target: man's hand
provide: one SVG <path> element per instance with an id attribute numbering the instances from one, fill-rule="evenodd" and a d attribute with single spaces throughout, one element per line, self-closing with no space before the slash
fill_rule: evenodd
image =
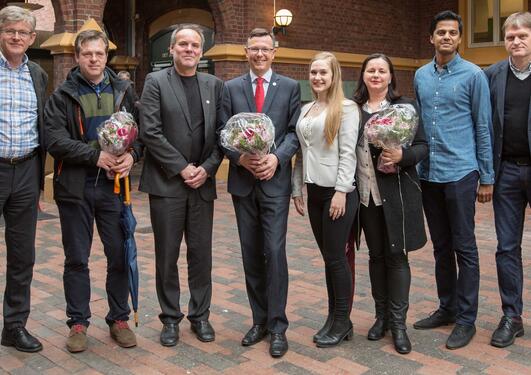
<path id="1" fill-rule="evenodd" d="M 267 154 L 259 160 L 259 164 L 255 171 L 255 175 L 258 179 L 263 180 L 270 180 L 273 176 L 277 168 L 279 161 L 275 154 Z"/>
<path id="2" fill-rule="evenodd" d="M 381 155 L 381 159 L 384 164 L 385 165 L 389 165 L 398 164 L 402 159 L 402 149 L 400 146 L 399 148 L 393 149 L 383 149 Z"/>
<path id="3" fill-rule="evenodd" d="M 302 216 L 304 216 L 305 212 L 304 211 L 304 201 L 303 196 L 297 196 L 292 198 L 297 212 Z"/>
<path id="4" fill-rule="evenodd" d="M 478 189 L 477 198 L 478 202 L 482 203 L 486 203 L 491 201 L 492 200 L 493 192 L 493 185 L 491 184 L 480 184 Z"/>
<path id="5" fill-rule="evenodd" d="M 197 168 L 192 164 L 188 164 L 186 168 L 183 169 L 180 173 L 180 174 L 184 181 L 194 178 L 196 174 L 196 170 Z"/>
<path id="6" fill-rule="evenodd" d="M 109 171 L 115 167 L 116 165 L 116 157 L 113 155 L 105 151 L 101 151 L 97 162 L 97 167 L 102 168 L 107 171 Z"/>
<path id="7" fill-rule="evenodd" d="M 334 220 L 338 219 L 345 214 L 346 204 L 346 193 L 342 192 L 336 191 L 333 196 L 331 202 L 329 212 L 329 216 L 330 216 L 332 220 Z"/>
<path id="8" fill-rule="evenodd" d="M 260 157 L 256 155 L 246 154 L 241 154 L 239 158 L 239 164 L 249 171 L 250 172 L 256 177 L 256 175 L 255 171 L 260 161 Z"/>
<path id="9" fill-rule="evenodd" d="M 134 163 L 134 160 L 132 156 L 128 151 L 120 156 L 116 159 L 116 165 L 112 168 L 112 172 L 119 173 L 121 178 L 128 176 L 131 169 Z"/>
<path id="10" fill-rule="evenodd" d="M 205 169 L 201 166 L 195 168 L 195 170 L 192 174 L 191 178 L 184 181 L 188 186 L 194 189 L 196 189 L 203 185 L 208 177 L 208 175 Z"/>

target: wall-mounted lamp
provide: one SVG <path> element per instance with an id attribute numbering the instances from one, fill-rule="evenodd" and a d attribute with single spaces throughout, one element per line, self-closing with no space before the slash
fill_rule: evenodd
<path id="1" fill-rule="evenodd" d="M 275 23 L 275 25 L 272 30 L 274 35 L 275 35 L 280 32 L 284 35 L 286 35 L 286 28 L 291 24 L 293 17 L 293 15 L 290 10 L 286 9 L 281 9 L 276 12 L 274 19 Z"/>

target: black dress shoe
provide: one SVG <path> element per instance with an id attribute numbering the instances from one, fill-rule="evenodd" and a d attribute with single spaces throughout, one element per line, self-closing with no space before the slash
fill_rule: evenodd
<path id="1" fill-rule="evenodd" d="M 368 340 L 374 341 L 382 339 L 385 335 L 385 334 L 388 329 L 388 323 L 385 319 L 377 318 L 375 322 L 371 328 L 369 330 L 367 336 Z"/>
<path id="2" fill-rule="evenodd" d="M 163 326 L 160 336 L 160 343 L 164 346 L 175 346 L 177 343 L 179 339 L 179 328 L 178 323 L 165 323 Z"/>
<path id="3" fill-rule="evenodd" d="M 501 348 L 506 347 L 513 344 L 516 337 L 520 337 L 524 335 L 524 331 L 523 324 L 521 319 L 504 316 L 501 319 L 497 329 L 493 333 L 490 344 L 493 346 Z"/>
<path id="4" fill-rule="evenodd" d="M 253 325 L 251 329 L 246 333 L 241 342 L 242 347 L 243 346 L 251 346 L 261 341 L 267 334 L 267 330 L 264 325 Z"/>
<path id="5" fill-rule="evenodd" d="M 269 352 L 271 356 L 275 358 L 279 358 L 285 355 L 288 350 L 288 342 L 286 337 L 284 333 L 271 333 L 270 346 Z"/>
<path id="6" fill-rule="evenodd" d="M 439 309 L 438 309 L 428 317 L 420 320 L 414 323 L 413 326 L 416 329 L 431 329 L 455 323 L 455 316 L 447 313 Z"/>
<path id="7" fill-rule="evenodd" d="M 337 346 L 344 340 L 348 341 L 348 340 L 352 339 L 353 333 L 353 328 L 352 324 L 350 320 L 346 320 L 346 321 L 338 323 L 333 323 L 329 331 L 322 337 L 316 341 L 316 346 L 321 348 Z"/>
<path id="8" fill-rule="evenodd" d="M 313 341 L 314 343 L 323 336 L 327 333 L 330 328 L 332 324 L 333 320 L 332 314 L 328 315 L 328 316 L 326 321 L 322 328 L 313 336 Z"/>
<path id="9" fill-rule="evenodd" d="M 447 340 L 446 347 L 451 350 L 460 348 L 466 346 L 471 340 L 476 333 L 476 329 L 474 325 L 471 326 L 459 324 L 456 324 L 450 335 Z"/>
<path id="10" fill-rule="evenodd" d="M 407 354 L 411 352 L 411 343 L 405 329 L 393 329 L 391 330 L 394 346 L 396 351 L 401 354 Z"/>
<path id="11" fill-rule="evenodd" d="M 37 352 L 43 349 L 42 345 L 38 339 L 34 337 L 23 327 L 17 327 L 9 329 L 3 328 L 1 338 L 1 345 L 5 346 L 14 347 L 18 350 L 24 352 Z"/>
<path id="12" fill-rule="evenodd" d="M 205 342 L 211 342 L 215 340 L 215 333 L 213 328 L 208 320 L 201 321 L 191 322 L 191 327 L 192 331 L 196 334 L 196 336 L 200 341 Z"/>

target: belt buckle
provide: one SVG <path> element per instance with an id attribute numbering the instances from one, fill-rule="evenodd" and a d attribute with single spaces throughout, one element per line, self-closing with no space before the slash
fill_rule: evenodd
<path id="1" fill-rule="evenodd" d="M 516 163 L 517 166 L 528 166 L 529 164 L 528 162 L 524 161 L 517 160 Z"/>
<path id="2" fill-rule="evenodd" d="M 13 157 L 9 159 L 9 164 L 11 165 L 15 165 L 16 163 L 17 157 Z"/>

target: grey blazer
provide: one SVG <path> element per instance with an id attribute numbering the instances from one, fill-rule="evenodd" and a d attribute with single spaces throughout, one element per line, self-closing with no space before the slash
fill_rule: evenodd
<path id="1" fill-rule="evenodd" d="M 291 160 L 300 145 L 295 132 L 296 123 L 300 113 L 300 87 L 297 81 L 273 72 L 264 102 L 263 113 L 270 117 L 275 127 L 275 146 L 272 151 L 278 158 L 279 164 L 273 177 L 267 181 L 256 180 L 253 175 L 243 167 L 239 165 L 239 153 L 223 149 L 230 162 L 228 181 L 228 192 L 237 196 L 247 196 L 256 184 L 260 186 L 266 195 L 274 197 L 291 194 Z M 254 97 L 250 73 L 233 79 L 225 83 L 223 91 L 222 115 L 220 116 L 222 127 L 231 116 L 242 112 L 256 112 Z"/>
<path id="2" fill-rule="evenodd" d="M 503 143 L 504 110 L 506 85 L 508 74 L 510 68 L 508 58 L 487 68 L 485 72 L 489 82 L 491 102 L 494 139 L 494 146 L 493 150 L 494 154 L 494 168 L 495 176 L 498 176 L 499 169 L 501 162 L 501 158 Z M 528 141 L 530 149 L 529 151 L 531 157 L 531 102 L 530 105 L 528 115 Z"/>
<path id="3" fill-rule="evenodd" d="M 182 84 L 173 66 L 147 75 L 141 99 L 140 114 L 140 138 L 146 147 L 144 164 L 140 181 L 139 190 L 151 194 L 166 197 L 174 197 L 178 196 L 188 189 L 180 173 L 188 164 L 192 154 L 191 143 L 191 120 L 187 102 Z M 209 176 L 206 182 L 199 189 L 202 199 L 209 201 L 216 198 L 215 175 L 223 156 L 218 144 L 216 129 L 217 114 L 220 110 L 223 82 L 210 74 L 197 73 L 205 123 L 205 132 L 204 145 L 201 156 L 200 164 L 207 172 Z"/>
<path id="4" fill-rule="evenodd" d="M 39 136 L 39 154 L 41 165 L 39 180 L 40 188 L 42 191 L 44 188 L 44 167 L 46 155 L 46 142 L 44 128 L 43 114 L 46 98 L 46 88 L 48 80 L 48 77 L 44 70 L 36 63 L 28 60 L 28 66 L 32 80 L 37 100 L 38 117 L 37 124 Z"/>
<path id="5" fill-rule="evenodd" d="M 344 100 L 343 105 L 343 113 L 341 119 L 341 123 L 338 134 L 331 145 L 328 145 L 324 136 L 324 129 L 326 112 L 323 112 L 312 121 L 312 131 L 309 137 L 303 136 L 303 131 L 301 127 L 301 122 L 311 108 L 314 102 L 309 103 L 302 108 L 296 131 L 301 147 L 297 155 L 292 181 L 293 196 L 302 196 L 302 187 L 309 177 L 311 182 L 323 187 L 334 187 L 336 191 L 348 193 L 355 189 L 356 155 L 356 148 L 360 118 L 357 104 L 350 100 Z"/>

